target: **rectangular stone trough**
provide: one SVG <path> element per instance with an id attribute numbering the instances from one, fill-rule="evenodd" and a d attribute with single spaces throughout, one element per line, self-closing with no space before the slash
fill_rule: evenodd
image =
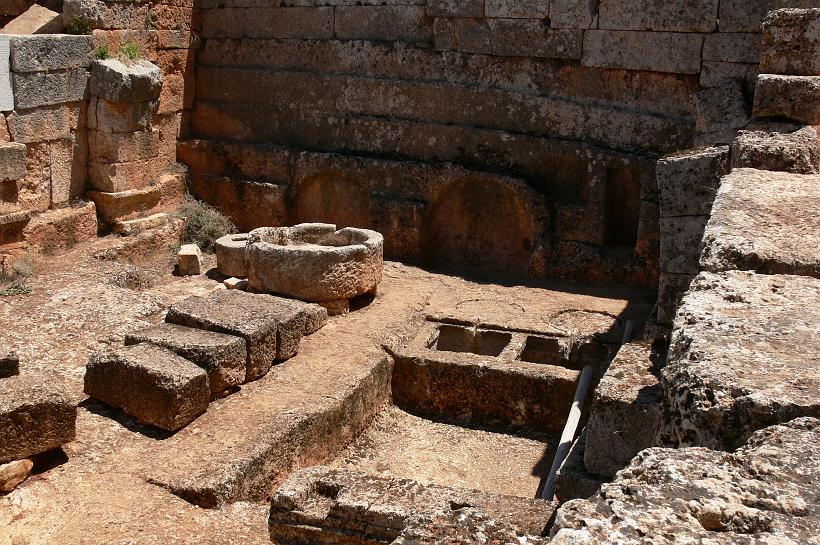
<path id="1" fill-rule="evenodd" d="M 560 433 L 573 399 L 580 368 L 587 362 L 603 361 L 609 349 L 606 344 L 557 335 L 552 330 L 539 333 L 522 331 L 484 328 L 462 324 L 427 321 L 415 338 L 396 354 L 392 383 L 393 401 L 404 410 L 430 418 L 506 431 L 532 429 L 547 433 Z"/>

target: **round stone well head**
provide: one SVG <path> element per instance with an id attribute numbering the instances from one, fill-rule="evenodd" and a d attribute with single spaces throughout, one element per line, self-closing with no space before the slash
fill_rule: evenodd
<path id="1" fill-rule="evenodd" d="M 249 286 L 253 291 L 285 295 L 326 306 L 331 314 L 345 313 L 349 308 L 349 300 L 360 295 L 374 292 L 382 277 L 384 240 L 381 234 L 371 230 L 349 227 L 337 230 L 334 224 L 307 223 L 289 227 L 269 227 L 256 229 L 249 233 L 246 248 Z"/>

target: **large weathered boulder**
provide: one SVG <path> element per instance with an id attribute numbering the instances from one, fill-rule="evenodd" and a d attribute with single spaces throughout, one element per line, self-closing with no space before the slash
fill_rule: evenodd
<path id="1" fill-rule="evenodd" d="M 698 543 L 718 545 L 741 545 L 764 544 L 793 545 L 816 543 L 820 530 L 820 451 L 820 422 L 812 418 L 802 418 L 757 432 L 743 447 L 734 453 L 717 452 L 703 448 L 668 449 L 654 448 L 643 451 L 611 483 L 603 485 L 599 493 L 588 500 L 574 500 L 566 503 L 558 511 L 552 531 L 551 545 L 570 545 L 616 543 L 626 545 Z"/>
<path id="2" fill-rule="evenodd" d="M 811 125 L 820 125 L 820 76 L 795 76 L 760 74 L 756 83 L 753 111 L 754 117 L 761 117 L 786 118 Z"/>
<path id="3" fill-rule="evenodd" d="M 125 336 L 125 345 L 131 345 L 145 342 L 166 348 L 191 361 L 206 371 L 212 396 L 215 396 L 227 389 L 242 384 L 245 378 L 246 360 L 245 341 L 240 337 L 168 323 L 164 323 Z"/>
<path id="4" fill-rule="evenodd" d="M 163 80 L 162 73 L 159 67 L 148 61 L 142 60 L 126 63 L 116 59 L 96 60 L 92 65 L 90 84 L 90 93 L 111 102 L 120 103 L 143 103 L 158 99 L 161 93 Z"/>
<path id="5" fill-rule="evenodd" d="M 37 375 L 19 375 L 0 380 L 0 464 L 21 459 L 53 449 L 63 444 L 74 440 L 75 434 L 76 407 L 65 392 L 45 377 Z"/>
<path id="6" fill-rule="evenodd" d="M 765 73 L 813 76 L 820 74 L 820 8 L 802 9 L 787 8 L 776 10 L 768 13 L 762 24 L 763 34 L 760 63 L 761 71 Z"/>
<path id="7" fill-rule="evenodd" d="M 673 331 L 667 364 L 660 372 L 665 397 L 662 441 L 669 446 L 702 446 L 723 450 L 736 449 L 756 430 L 801 416 L 820 417 L 820 337 L 817 333 L 817 325 L 820 321 L 820 280 L 808 277 L 784 275 L 762 275 L 741 271 L 717 273 L 701 273 L 693 282 L 678 311 Z"/>
<path id="8" fill-rule="evenodd" d="M 723 179 L 704 233 L 700 265 L 702 269 L 713 272 L 732 269 L 751 270 L 764 273 L 796 274 L 820 277 L 820 220 L 817 204 L 820 200 L 820 174 L 807 175 L 749 169 L 736 169 Z"/>
<path id="9" fill-rule="evenodd" d="M 656 445 L 656 438 L 661 422 L 661 407 L 662 393 L 657 373 L 658 361 L 653 361 L 652 343 L 636 342 L 623 345 L 618 352 L 595 390 L 586 431 L 586 443 L 584 453 L 584 465 L 589 472 L 611 478 L 621 469 L 640 451 Z"/>
<path id="10" fill-rule="evenodd" d="M 817 133 L 814 127 L 808 126 L 790 133 L 753 131 L 741 131 L 732 144 L 732 168 L 750 168 L 763 170 L 780 171 L 805 174 L 815 174 L 820 172 L 820 148 L 818 148 Z"/>
<path id="11" fill-rule="evenodd" d="M 83 390 L 91 397 L 119 409 L 141 421 L 169 431 L 175 431 L 181 429 L 207 410 L 210 394 L 206 372 L 195 364 L 164 348 L 145 343 L 110 351 L 94 353 L 87 364 Z"/>

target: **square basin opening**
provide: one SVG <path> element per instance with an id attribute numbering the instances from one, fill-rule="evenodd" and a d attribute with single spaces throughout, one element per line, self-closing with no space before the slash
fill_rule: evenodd
<path id="1" fill-rule="evenodd" d="M 468 352 L 480 355 L 493 356 L 498 356 L 511 341 L 512 335 L 504 332 L 481 330 L 477 331 L 459 326 L 441 325 L 438 329 L 438 337 L 435 343 L 435 349 L 440 351 L 463 352 Z"/>
<path id="2" fill-rule="evenodd" d="M 561 338 L 555 337 L 543 337 L 531 335 L 527 337 L 524 348 L 519 359 L 522 361 L 533 363 L 553 365 L 567 367 L 568 365 L 568 350 Z"/>

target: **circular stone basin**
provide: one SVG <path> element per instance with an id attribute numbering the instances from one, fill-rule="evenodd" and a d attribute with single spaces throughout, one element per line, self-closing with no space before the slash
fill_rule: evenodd
<path id="1" fill-rule="evenodd" d="M 319 303 L 328 308 L 329 313 L 336 314 L 348 312 L 350 298 L 367 293 L 374 293 L 382 277 L 384 240 L 381 234 L 371 230 L 347 227 L 339 230 L 332 224 L 307 223 L 289 227 L 272 227 L 256 229 L 249 233 L 246 247 L 248 268 L 248 280 L 251 291 L 282 294 L 306 301 Z"/>
<path id="2" fill-rule="evenodd" d="M 224 275 L 243 278 L 247 276 L 247 263 L 246 246 L 249 235 L 245 233 L 231 234 L 221 237 L 215 241 L 215 251 L 217 262 L 217 269 Z"/>

